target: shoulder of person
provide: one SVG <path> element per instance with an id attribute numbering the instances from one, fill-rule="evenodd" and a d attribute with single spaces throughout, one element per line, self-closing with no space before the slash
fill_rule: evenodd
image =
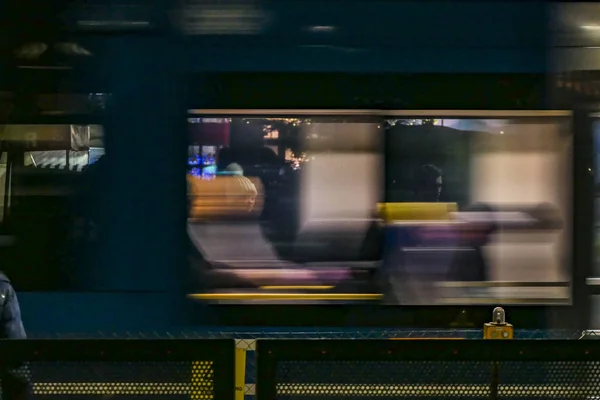
<path id="1" fill-rule="evenodd" d="M 0 285 L 5 284 L 9 284 L 9 286 L 11 282 L 7 275 L 0 271 Z"/>
<path id="2" fill-rule="evenodd" d="M 12 296 L 13 290 L 11 283 L 9 279 L 4 273 L 0 272 L 0 306 L 3 306 L 5 302 L 8 299 Z"/>
<path id="3" fill-rule="evenodd" d="M 10 279 L 2 272 L 0 272 L 0 296 L 7 296 L 12 289 L 12 285 Z"/>

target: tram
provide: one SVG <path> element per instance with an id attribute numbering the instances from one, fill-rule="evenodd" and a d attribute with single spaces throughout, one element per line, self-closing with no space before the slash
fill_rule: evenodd
<path id="1" fill-rule="evenodd" d="M 179 9 L 177 24 L 171 24 L 154 2 L 130 4 L 119 15 L 106 12 L 108 5 L 66 9 L 62 31 L 47 38 L 23 37 L 4 49 L 17 61 L 3 67 L 10 114 L 5 115 L 6 125 L 18 125 L 16 141 L 4 132 L 7 157 L 5 193 L 6 236 L 16 241 L 8 248 L 6 271 L 22 291 L 24 314 L 27 324 L 37 331 L 64 331 L 118 329 L 161 329 L 193 319 L 194 323 L 230 323 L 248 313 L 252 306 L 224 315 L 215 308 L 190 303 L 181 292 L 218 294 L 231 283 L 251 298 L 269 286 L 328 286 L 332 295 L 363 294 L 387 295 L 374 271 L 384 268 L 380 223 L 407 221 L 405 208 L 395 206 L 415 195 L 394 180 L 393 159 L 410 156 L 410 136 L 439 142 L 455 131 L 503 130 L 492 121 L 505 121 L 514 128 L 518 123 L 564 126 L 572 117 L 568 106 L 556 111 L 548 98 L 546 8 L 542 3 L 462 4 L 440 3 L 426 10 L 418 3 L 366 2 L 337 3 L 332 1 L 307 8 L 295 1 L 274 4 L 258 2 L 245 6 L 242 19 L 234 1 L 226 7 L 200 2 Z M 358 266 L 341 271 L 354 277 L 343 284 L 279 282 L 271 277 L 257 280 L 227 272 L 216 289 L 207 283 L 206 271 L 222 273 L 238 268 L 223 256 L 209 256 L 208 240 L 218 241 L 214 227 L 204 228 L 197 245 L 189 231 L 190 207 L 204 219 L 205 203 L 191 200 L 187 188 L 194 185 L 198 163 L 219 164 L 210 157 L 225 144 L 238 152 L 232 161 L 241 166 L 257 192 L 249 219 L 259 228 L 248 228 L 250 237 L 260 236 L 277 258 L 277 263 L 307 264 L 350 263 Z M 265 164 L 235 150 L 248 144 L 233 135 L 226 140 L 194 131 L 203 124 L 289 125 L 296 122 L 303 136 L 322 133 L 329 144 L 312 144 L 318 151 L 354 155 L 320 167 L 320 171 L 351 168 L 354 180 L 337 193 L 318 193 L 328 180 L 348 175 L 316 173 L 308 183 L 303 173 L 311 168 L 293 169 L 300 157 L 286 157 L 287 145 L 272 136 L 259 139 L 278 156 Z M 515 210 L 494 205 L 508 219 L 515 212 L 540 229 L 568 237 L 571 227 L 569 195 L 545 209 L 543 196 Z M 333 195 L 339 206 L 347 199 L 346 222 L 328 230 L 300 228 L 300 217 L 293 212 L 303 195 L 312 198 L 314 220 L 331 218 Z M 428 207 L 422 220 L 458 218 L 471 199 L 461 198 L 461 177 L 444 173 L 457 194 Z M 53 190 L 64 212 L 59 221 L 32 212 L 41 208 L 28 200 L 39 194 L 42 181 Z M 64 156 L 46 154 L 58 168 L 44 168 L 32 152 L 64 152 Z M 356 139 L 326 139 L 327 127 L 341 127 Z M 33 136 L 27 125 L 63 125 L 59 133 L 41 132 Z M 568 303 L 571 277 L 557 272 L 556 280 Z M 487 150 L 507 144 L 475 144 L 470 137 L 454 147 L 488 146 Z M 39 106 L 40 98 L 53 93 L 51 110 Z M 372 318 L 359 307 L 348 311 L 360 320 Z M 564 145 L 561 128 L 557 128 L 553 151 Z M 283 182 L 291 182 L 285 196 L 272 196 Z M 27 60 L 39 41 L 47 47 L 35 58 Z M 101 189 L 87 189 L 86 171 L 100 171 L 87 176 Z M 56 108 L 56 94 L 69 98 L 68 105 Z M 428 305 L 428 300 L 413 302 L 395 299 L 393 304 Z M 397 182 L 410 180 L 415 171 L 395 177 Z M 468 128 L 440 124 L 464 120 Z M 96 154 L 105 153 L 104 163 L 94 164 Z M 442 217 L 431 217 L 441 206 L 446 207 Z M 502 29 L 505 20 L 513 21 L 514 29 Z M 243 247 L 245 235 L 229 247 Z M 39 230 L 36 240 L 20 239 Z M 233 179 L 225 174 L 216 178 L 223 183 Z M 329 243 L 325 252 L 313 242 Z M 442 27 L 434 32 L 427 28 L 433 23 Z M 62 303 L 50 311 L 45 304 Z M 147 303 L 160 308 L 148 312 Z M 301 323 L 293 318 L 279 323 Z M 433 158 L 444 159 L 443 149 Z M 243 210 L 246 200 L 234 204 Z M 393 321 L 392 313 L 380 323 Z M 477 16 L 490 15 L 485 23 Z M 493 122 L 485 127 L 470 124 Z"/>

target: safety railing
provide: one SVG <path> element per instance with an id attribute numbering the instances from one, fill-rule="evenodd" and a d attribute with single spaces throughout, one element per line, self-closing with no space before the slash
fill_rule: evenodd
<path id="1" fill-rule="evenodd" d="M 540 340 L 485 341 L 453 340 L 322 340 L 259 340 L 257 344 L 258 362 L 257 381 L 257 400 L 269 400 L 278 398 L 297 399 L 377 398 L 382 399 L 421 398 L 529 399 L 534 398 L 570 399 L 574 398 L 591 399 L 600 397 L 600 344 L 594 341 Z"/>
<path id="2" fill-rule="evenodd" d="M 234 400 L 235 346 L 233 340 L 223 339 L 218 340 L 0 340 L 0 374 L 2 381 L 2 396 L 4 400 L 42 397 L 55 399 L 91 397 L 117 399 L 180 399 L 207 400 L 214 399 Z"/>
<path id="3" fill-rule="evenodd" d="M 112 341 L 116 339 L 129 339 L 128 343 L 134 341 L 152 341 L 168 339 L 175 341 L 184 340 L 188 342 L 211 339 L 224 339 L 235 340 L 236 350 L 236 378 L 235 382 L 237 398 L 252 399 L 256 393 L 257 379 L 257 359 L 256 344 L 258 340 L 265 339 L 288 340 L 376 340 L 421 339 L 465 339 L 470 341 L 483 339 L 483 329 L 405 329 L 383 328 L 360 329 L 338 328 L 263 328 L 221 328 L 221 330 L 195 330 L 100 332 L 76 333 L 65 334 L 32 332 L 32 336 L 37 338 L 76 339 L 108 339 Z M 599 339 L 598 331 L 566 330 L 532 330 L 514 329 L 514 339 L 521 340 L 557 340 Z"/>
<path id="4" fill-rule="evenodd" d="M 272 332 L 266 336 L 277 339 L 251 339 L 252 333 L 246 331 L 246 339 L 201 339 L 192 335 L 187 339 L 83 339 L 0 341 L 0 377 L 3 391 L 2 398 L 8 400 L 25 396 L 57 398 L 101 397 L 115 399 L 141 398 L 200 399 L 240 399 L 254 397 L 258 400 L 278 398 L 294 399 L 339 398 L 488 398 L 600 398 L 600 342 L 593 340 L 547 340 L 525 339 L 508 341 L 460 340 L 483 336 L 481 330 L 457 331 L 432 336 L 432 331 L 396 333 L 383 332 L 359 335 L 339 332 Z M 596 332 L 588 332 L 579 338 L 594 339 Z M 231 332 L 232 336 L 242 336 L 240 332 Z"/>

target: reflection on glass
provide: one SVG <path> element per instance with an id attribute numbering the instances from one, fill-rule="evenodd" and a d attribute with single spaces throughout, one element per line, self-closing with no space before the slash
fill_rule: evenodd
<path id="1" fill-rule="evenodd" d="M 569 152 L 570 136 L 565 134 L 567 124 L 559 120 L 511 120 L 442 119 L 425 121 L 398 120 L 388 125 L 386 139 L 386 195 L 388 220 L 394 220 L 394 226 L 387 229 L 393 245 L 389 246 L 385 264 L 389 272 L 387 302 L 407 304 L 450 303 L 479 303 L 482 299 L 505 298 L 521 299 L 525 302 L 568 300 L 567 284 L 569 273 L 565 265 L 568 248 L 569 211 L 570 207 Z M 511 284 L 502 282 L 521 282 L 521 287 Z"/>
<path id="2" fill-rule="evenodd" d="M 77 290 L 81 282 L 79 275 L 96 257 L 94 250 L 97 246 L 98 227 L 103 219 L 98 212 L 98 195 L 101 191 L 96 166 L 104 153 L 103 134 L 102 127 L 94 125 L 21 125 L 3 125 L 0 130 L 2 157 L 0 161 L 0 191 L 1 219 L 0 230 L 3 236 L 14 238 L 9 245 L 0 245 L 0 257 L 3 261 L 3 271 L 7 273 L 19 289 L 25 291 L 48 290 Z"/>
<path id="3" fill-rule="evenodd" d="M 348 302 L 381 301 L 390 304 L 494 304 L 498 299 L 526 304 L 543 304 L 569 301 L 569 272 L 565 260 L 569 252 L 570 219 L 570 166 L 568 120 L 540 118 L 516 119 L 446 119 L 432 118 L 387 119 L 352 117 L 190 119 L 188 190 L 190 254 L 199 287 L 193 298 L 221 302 Z"/>

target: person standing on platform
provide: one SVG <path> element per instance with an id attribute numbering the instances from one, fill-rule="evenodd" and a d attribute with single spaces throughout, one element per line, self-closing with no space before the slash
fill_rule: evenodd
<path id="1" fill-rule="evenodd" d="M 8 277 L 0 271 L 0 306 L 2 329 L 2 338 L 9 339 L 26 339 L 26 334 L 21 318 L 20 308 L 17 296 Z"/>
<path id="2" fill-rule="evenodd" d="M 22 321 L 20 307 L 16 293 L 10 281 L 6 275 L 0 272 L 0 317 L 1 327 L 0 334 L 2 339 L 26 339 L 26 333 Z M 27 368 L 25 364 L 5 364 L 3 363 L 0 368 L 0 378 L 3 400 L 23 400 L 27 399 L 28 389 Z"/>

